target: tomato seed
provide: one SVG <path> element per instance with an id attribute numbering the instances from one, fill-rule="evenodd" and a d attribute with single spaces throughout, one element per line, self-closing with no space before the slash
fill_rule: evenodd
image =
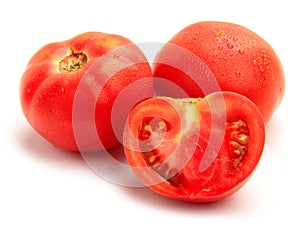
<path id="1" fill-rule="evenodd" d="M 239 150 L 235 150 L 233 151 L 234 153 L 235 154 L 239 156 L 241 155 L 241 151 Z"/>
<path id="2" fill-rule="evenodd" d="M 166 127 L 166 123 L 163 121 L 159 121 L 158 126 L 156 129 L 158 131 L 164 130 Z"/>
<path id="3" fill-rule="evenodd" d="M 148 160 L 150 164 L 154 162 L 156 157 L 155 155 L 151 155 L 148 159 Z"/>
<path id="4" fill-rule="evenodd" d="M 244 145 L 247 145 L 245 144 L 249 143 L 249 136 L 248 136 L 244 134 L 239 134 L 236 140 L 240 143 Z"/>
<path id="5" fill-rule="evenodd" d="M 145 125 L 144 128 L 144 130 L 151 132 L 152 130 L 151 126 L 149 125 Z"/>
<path id="6" fill-rule="evenodd" d="M 239 143 L 238 143 L 235 141 L 230 141 L 229 143 L 232 147 L 237 148 L 240 146 Z"/>

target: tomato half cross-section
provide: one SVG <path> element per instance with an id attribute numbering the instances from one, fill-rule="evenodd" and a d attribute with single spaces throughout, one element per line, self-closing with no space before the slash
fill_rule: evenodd
<path id="1" fill-rule="evenodd" d="M 165 79 L 176 84 L 187 93 L 189 97 L 203 97 L 211 92 L 228 91 L 239 93 L 247 97 L 257 105 L 264 117 L 265 123 L 269 122 L 278 106 L 280 105 L 285 91 L 285 80 L 283 68 L 279 58 L 271 45 L 260 36 L 246 27 L 236 24 L 227 22 L 211 21 L 205 21 L 192 24 L 184 28 L 172 37 L 163 47 L 156 56 L 154 63 L 154 76 Z M 204 91 L 202 86 L 200 86 L 196 82 L 203 80 L 203 76 L 206 72 L 199 69 L 191 55 L 193 55 L 203 62 L 212 73 L 221 88 L 213 88 L 208 91 Z M 166 88 L 160 84 L 156 88 L 160 95 L 174 97 L 178 97 L 174 91 Z M 189 71 L 193 71 L 195 75 L 188 74 L 177 67 L 184 63 L 184 64 Z M 174 62 L 176 66 L 170 66 L 169 62 Z M 209 84 L 208 80 L 205 84 Z"/>
<path id="2" fill-rule="evenodd" d="M 140 81 L 138 85 L 134 87 L 134 91 L 127 91 L 127 102 L 139 100 L 139 95 L 152 96 L 152 86 L 151 82 L 152 74 L 151 69 L 142 51 L 128 39 L 119 35 L 96 32 L 85 32 L 66 41 L 51 43 L 43 47 L 33 55 L 28 64 L 20 83 L 20 96 L 22 109 L 27 120 L 36 131 L 56 147 L 73 151 L 97 151 L 114 147 L 120 144 L 122 140 L 122 133 L 119 141 L 112 123 L 112 109 L 115 101 L 123 90 L 131 84 Z M 79 129 L 81 137 L 75 137 L 74 126 L 85 126 L 88 121 L 94 123 L 97 136 L 93 135 L 86 129 Z M 120 119 L 126 119 L 126 114 L 122 110 L 118 111 Z M 92 115 L 86 112 L 88 106 L 93 111 Z M 78 148 L 78 140 L 85 143 Z M 82 101 L 82 107 L 77 105 Z M 73 109 L 75 105 L 77 114 Z M 76 120 L 74 124 L 74 116 L 76 116 Z M 81 90 L 77 91 L 80 85 Z M 78 99 L 74 100 L 77 95 Z"/>
<path id="3" fill-rule="evenodd" d="M 167 97 L 157 97 L 144 100 L 134 107 L 128 118 L 123 137 L 124 150 L 129 164 L 139 179 L 154 192 L 172 199 L 194 202 L 207 202 L 221 200 L 231 195 L 240 189 L 247 181 L 253 173 L 259 161 L 263 151 L 265 135 L 263 118 L 255 104 L 247 98 L 239 94 L 228 92 L 220 92 L 211 94 L 203 98 L 197 98 L 175 99 Z"/>

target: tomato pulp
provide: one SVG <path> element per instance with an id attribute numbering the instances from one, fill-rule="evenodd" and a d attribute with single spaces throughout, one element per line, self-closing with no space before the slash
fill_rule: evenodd
<path id="1" fill-rule="evenodd" d="M 153 191 L 169 198 L 185 201 L 198 202 L 207 202 L 223 199 L 233 194 L 245 184 L 257 166 L 263 151 L 265 134 L 263 118 L 254 103 L 244 96 L 230 92 L 213 93 L 203 98 L 176 99 L 165 97 L 156 97 L 145 100 L 134 107 L 128 118 L 123 137 L 124 150 L 129 164 L 140 180 Z"/>

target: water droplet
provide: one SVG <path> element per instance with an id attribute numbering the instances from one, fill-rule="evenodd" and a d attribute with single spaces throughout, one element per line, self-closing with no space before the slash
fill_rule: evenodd
<path id="1" fill-rule="evenodd" d="M 233 44 L 229 43 L 227 43 L 227 47 L 230 49 L 232 49 L 234 47 Z"/>
<path id="2" fill-rule="evenodd" d="M 242 76 L 241 75 L 241 73 L 237 71 L 236 73 L 235 71 L 235 75 L 238 77 Z"/>
<path id="3" fill-rule="evenodd" d="M 238 50 L 239 54 L 243 55 L 245 53 L 244 50 L 240 49 L 239 48 L 239 52 Z"/>
<path id="4" fill-rule="evenodd" d="M 223 46 L 221 45 L 219 45 L 218 48 L 219 50 L 223 50 Z"/>
<path id="5" fill-rule="evenodd" d="M 283 88 L 281 87 L 279 92 L 282 93 L 283 92 Z"/>
<path id="6" fill-rule="evenodd" d="M 26 91 L 28 93 L 32 92 L 31 91 L 31 88 L 27 88 Z"/>
<path id="7" fill-rule="evenodd" d="M 265 70 L 269 70 L 271 68 L 268 64 L 267 66 L 267 63 L 265 63 L 266 67 L 265 65 Z"/>
<path id="8" fill-rule="evenodd" d="M 238 41 L 238 37 L 234 36 L 233 36 L 232 40 L 234 41 Z"/>
<path id="9" fill-rule="evenodd" d="M 253 64 L 256 65 L 257 64 L 257 60 L 253 60 Z"/>

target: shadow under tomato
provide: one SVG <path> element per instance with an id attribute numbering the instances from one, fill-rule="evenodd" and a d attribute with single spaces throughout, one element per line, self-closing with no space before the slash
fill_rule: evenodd
<path id="1" fill-rule="evenodd" d="M 120 192 L 138 202 L 139 203 L 159 209 L 176 212 L 190 214 L 197 214 L 201 213 L 208 214 L 236 215 L 242 212 L 245 205 L 243 201 L 247 197 L 245 193 L 240 194 L 240 192 L 226 199 L 220 201 L 208 203 L 192 203 L 179 201 L 166 198 L 155 193 L 146 187 L 128 187 L 120 186 Z M 50 144 L 34 131 L 31 129 L 26 128 L 26 129 L 16 131 L 16 140 L 25 150 L 33 158 L 51 165 L 64 169 L 80 169 L 80 171 L 91 171 L 91 169 L 80 153 L 76 152 L 65 151 L 55 147 Z M 108 152 L 115 160 L 126 164 L 126 160 L 123 151 L 119 149 L 115 149 Z M 104 179 L 99 175 L 95 177 Z M 119 173 L 115 173 L 114 175 L 119 175 Z M 111 168 L 110 172 L 113 172 Z"/>
<path id="2" fill-rule="evenodd" d="M 55 147 L 49 143 L 33 130 L 29 128 L 24 128 L 22 129 L 17 129 L 15 134 L 17 142 L 19 143 L 26 153 L 32 157 L 32 158 L 37 159 L 48 164 L 54 165 L 56 166 L 77 168 L 80 167 L 86 167 L 85 163 L 80 153 L 69 151 L 65 151 Z"/>
<path id="3" fill-rule="evenodd" d="M 22 150 L 34 159 L 37 159 L 47 164 L 53 165 L 57 167 L 66 168 L 70 168 L 81 169 L 91 171 L 94 169 L 87 161 L 85 155 L 90 154 L 88 157 L 91 159 L 95 158 L 96 166 L 102 166 L 108 169 L 107 172 L 117 172 L 113 167 L 109 169 L 109 165 L 105 163 L 105 160 L 100 159 L 102 151 L 100 152 L 83 153 L 71 151 L 67 151 L 53 146 L 43 138 L 39 134 L 29 127 L 25 127 L 23 128 L 15 130 L 15 134 L 16 142 L 25 150 Z M 119 149 L 114 149 L 107 151 L 109 155 L 112 159 L 127 164 L 126 159 L 124 155 L 123 150 Z M 97 175 L 97 176 L 101 178 L 101 175 Z M 118 173 L 114 174 L 118 176 Z"/>
<path id="4" fill-rule="evenodd" d="M 287 160 L 287 156 L 288 156 L 286 148 L 287 144 L 285 135 L 286 136 L 289 134 L 288 131 L 286 123 L 283 121 L 284 119 L 283 117 L 276 113 L 275 114 L 271 120 L 266 126 L 266 136 L 265 147 L 264 152 L 267 157 L 271 157 L 278 156 L 283 161 Z"/>
<path id="5" fill-rule="evenodd" d="M 153 192 L 149 189 L 145 187 L 140 188 L 123 188 L 123 192 L 127 195 L 140 203 L 154 207 L 161 210 L 165 210 L 170 211 L 193 215 L 194 214 L 199 214 L 201 211 L 201 214 L 214 215 L 218 214 L 223 215 L 236 215 L 241 214 L 243 204 L 242 202 L 243 200 L 241 195 L 234 195 L 225 199 L 218 201 L 214 202 L 202 203 L 194 203 L 175 200 L 164 197 L 157 194 Z"/>

